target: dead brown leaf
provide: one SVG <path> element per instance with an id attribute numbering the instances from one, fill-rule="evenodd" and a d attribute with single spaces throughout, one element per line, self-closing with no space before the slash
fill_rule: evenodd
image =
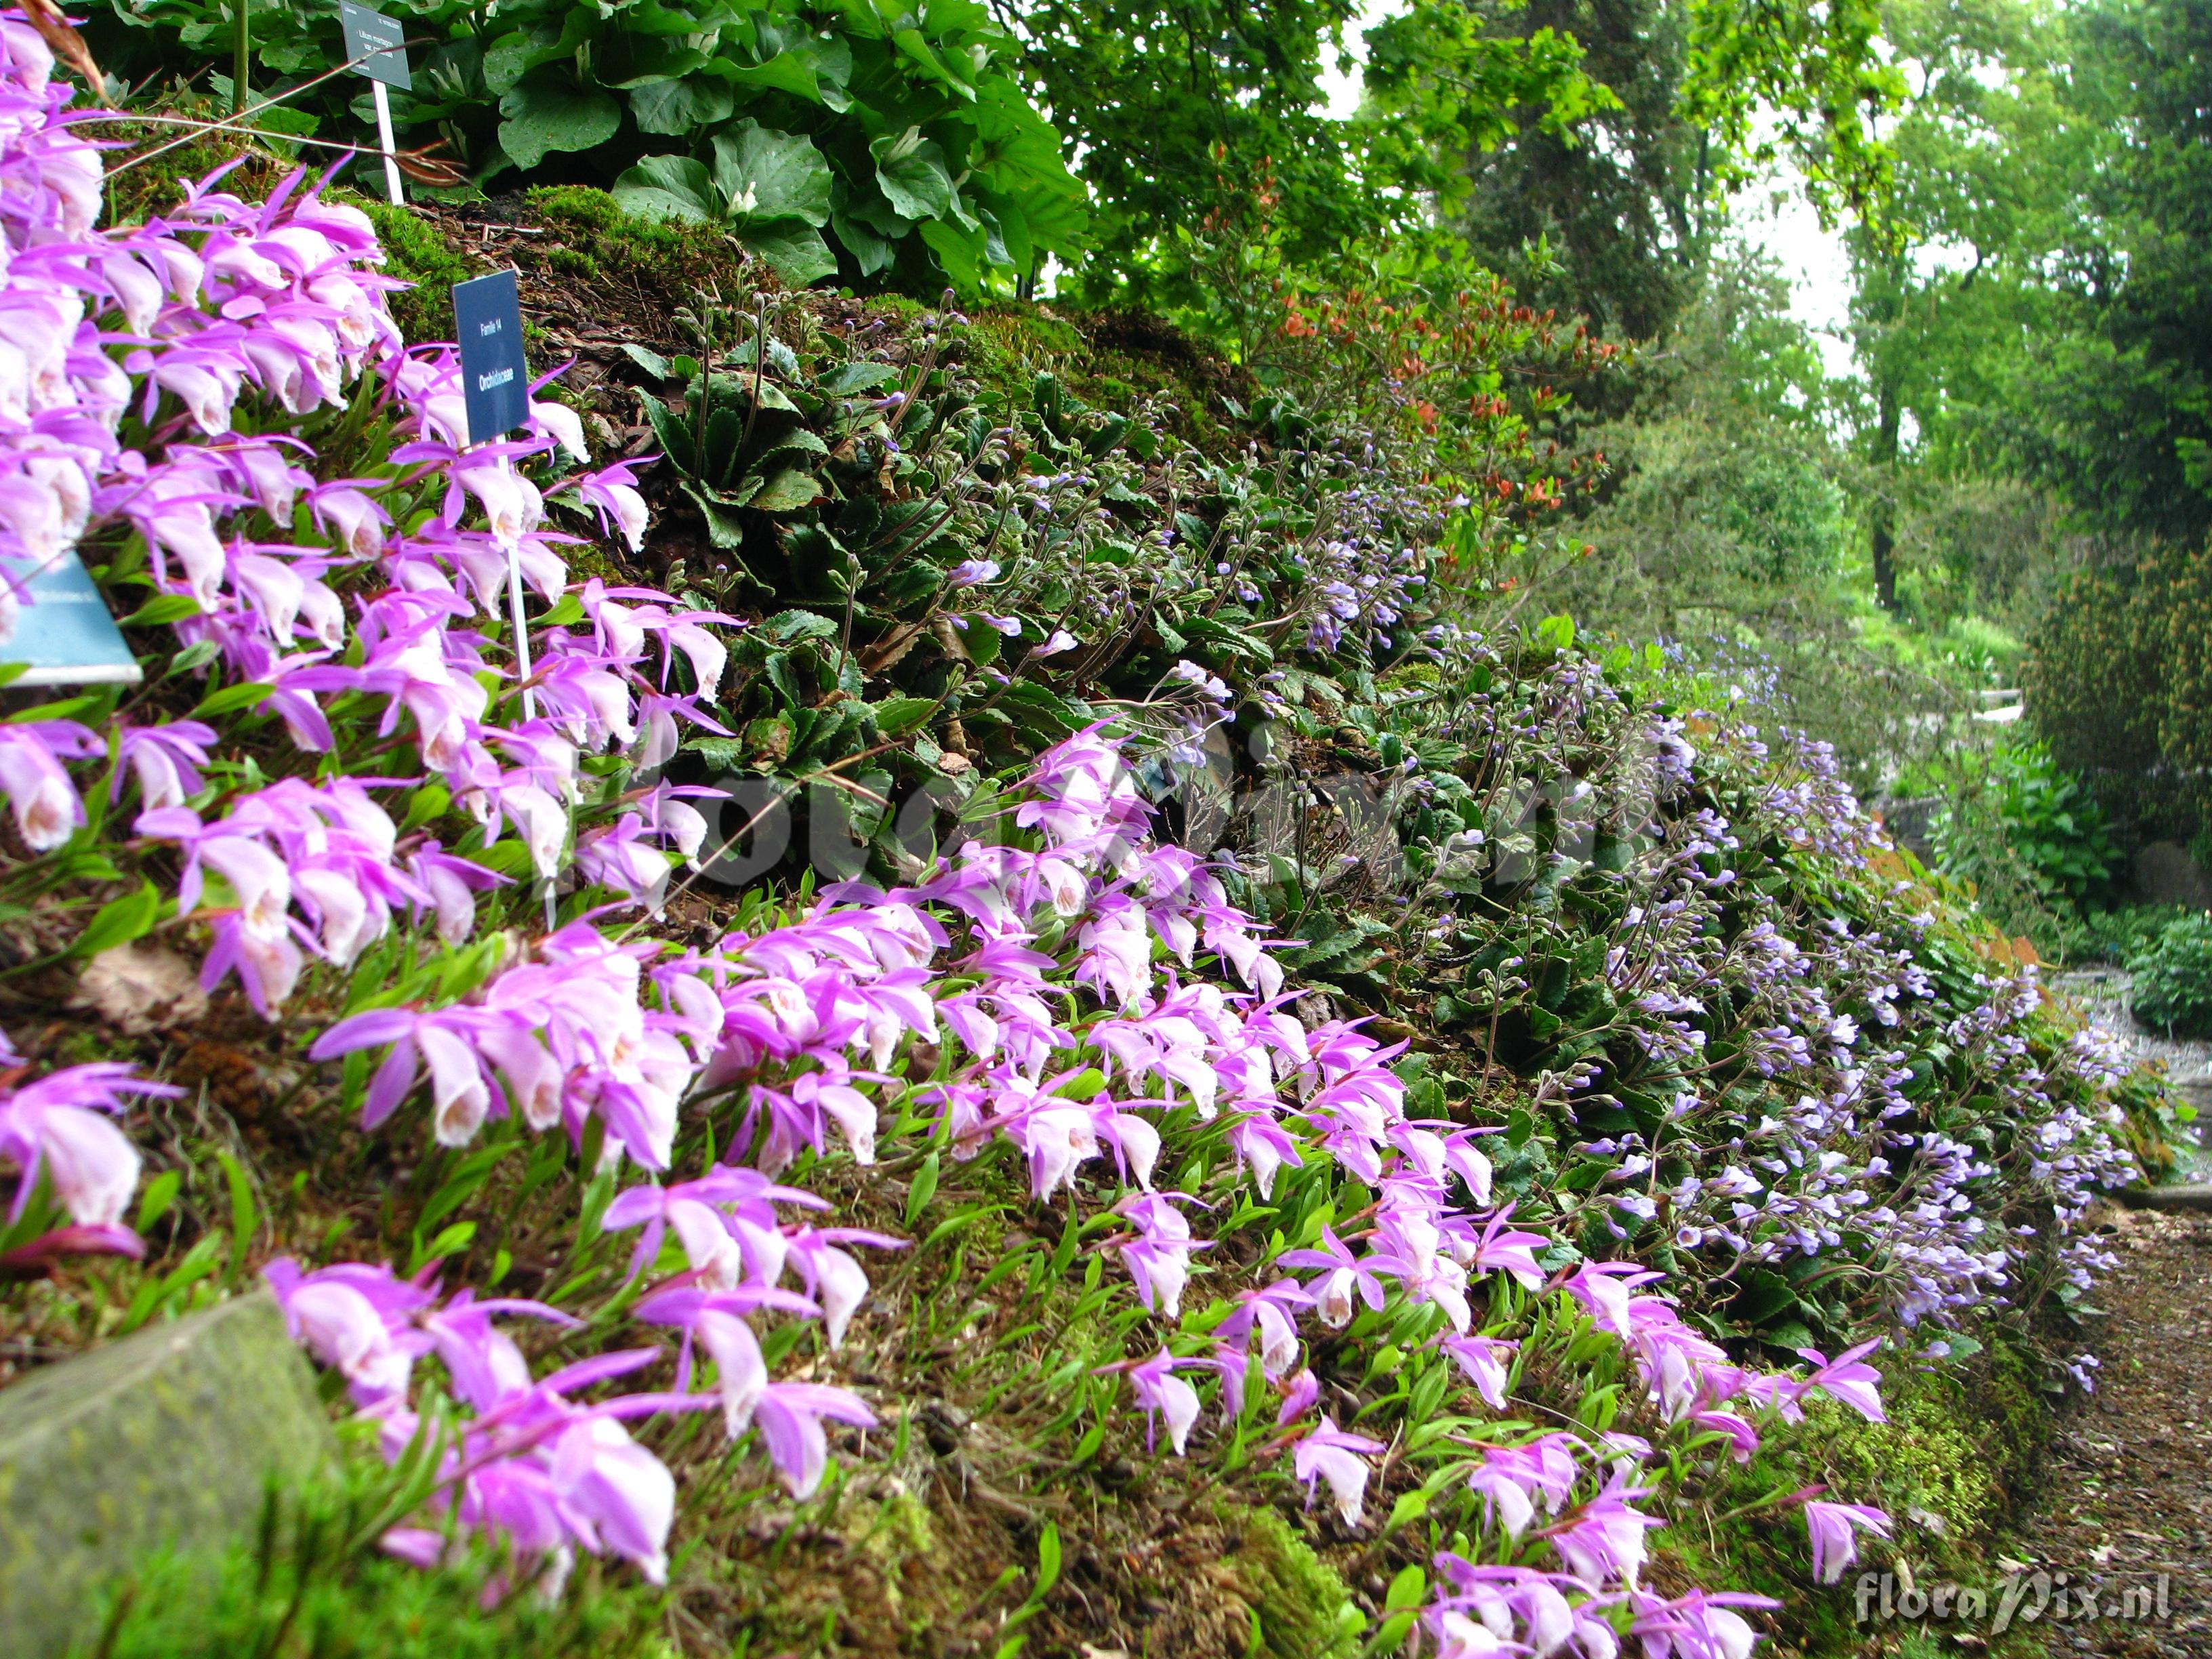
<path id="1" fill-rule="evenodd" d="M 140 1035 L 156 1027 L 193 1020 L 206 1010 L 207 1000 L 189 963 L 181 955 L 163 946 L 133 941 L 94 955 L 82 974 L 70 1003 L 95 1013 L 125 1035 Z"/>

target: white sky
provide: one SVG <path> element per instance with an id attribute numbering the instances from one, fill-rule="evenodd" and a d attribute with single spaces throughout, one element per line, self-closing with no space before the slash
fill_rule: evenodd
<path id="1" fill-rule="evenodd" d="M 1816 215 L 1785 177 L 1744 192 L 1735 202 L 1732 216 L 1739 234 L 1750 244 L 1771 252 L 1792 286 L 1791 314 L 1816 335 L 1829 375 L 1840 378 L 1855 373 L 1847 333 L 1850 293 L 1848 259 L 1839 234 L 1822 229 Z M 1340 119 L 1355 112 L 1362 93 L 1358 64 L 1348 75 L 1337 72 L 1334 52 L 1328 52 L 1321 81 L 1328 97 L 1327 113 Z M 1356 58 L 1364 53 L 1363 32 L 1397 9 L 1394 0 L 1364 0 L 1359 18 L 1346 29 L 1346 46 Z"/>
<path id="2" fill-rule="evenodd" d="M 1791 286 L 1790 315 L 1815 333 L 1829 376 L 1838 379 L 1856 374 L 1847 332 L 1850 293 L 1848 257 L 1839 231 L 1824 229 L 1802 192 L 1784 178 L 1745 191 L 1735 202 L 1731 216 L 1738 234 L 1751 246 L 1762 248 L 1773 257 Z"/>

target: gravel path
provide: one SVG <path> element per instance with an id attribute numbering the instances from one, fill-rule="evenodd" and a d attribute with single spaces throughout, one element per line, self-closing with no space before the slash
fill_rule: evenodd
<path id="1" fill-rule="evenodd" d="M 2140 1212 L 2115 1213 L 2119 1272 L 2099 1285 L 2096 1302 L 2112 1316 L 2095 1345 L 2101 1361 L 2096 1395 L 2073 1402 L 2061 1419 L 2039 1491 L 2021 1530 L 2022 1582 L 2014 1624 L 2027 1632 L 2026 1612 L 2039 1602 L 2037 1574 L 2046 1574 L 2051 1595 L 2034 1626 L 2055 1659 L 2088 1654 L 2105 1659 L 2212 1659 L 2212 1216 Z M 2129 1591 L 2153 1606 L 2124 1618 L 2116 1605 Z M 2161 1574 L 2167 1591 L 2162 1617 L 2154 1602 Z M 2096 1599 L 2094 1617 L 2083 1606 L 2084 1591 Z"/>

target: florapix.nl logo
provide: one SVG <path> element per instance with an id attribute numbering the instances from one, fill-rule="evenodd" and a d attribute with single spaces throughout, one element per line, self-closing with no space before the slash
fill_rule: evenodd
<path id="1" fill-rule="evenodd" d="M 1907 1567 L 1893 1572 L 1858 1574 L 1852 1589 L 1854 1622 L 1859 1625 L 1927 1624 L 1995 1638 L 2018 1625 L 2112 1623 L 2148 1626 L 2166 1623 L 2173 1613 L 2170 1572 L 2078 1571 L 2039 1566 L 2013 1571 L 1990 1586 L 1944 1582 L 1918 1583 Z"/>
<path id="2" fill-rule="evenodd" d="M 1165 739 L 1142 732 L 1122 747 L 1128 782 L 1157 810 L 1157 832 L 1195 854 L 1235 862 L 1261 880 L 1291 872 L 1308 894 L 1357 883 L 1369 897 L 1411 896 L 1413 888 L 1513 890 L 1544 878 L 1562 882 L 1584 865 L 1632 849 L 1614 868 L 1632 879 L 1667 782 L 1688 770 L 1680 739 L 1642 720 L 1626 720 L 1570 772 L 1543 777 L 1506 768 L 1480 800 L 1480 823 L 1448 829 L 1425 858 L 1408 860 L 1401 840 L 1405 809 L 1425 786 L 1413 766 L 1338 769 L 1311 765 L 1311 745 L 1299 745 L 1272 722 L 1240 735 L 1224 725 Z M 946 757 L 947 771 L 902 791 L 876 773 L 863 785 L 848 777 L 725 774 L 690 794 L 705 823 L 695 882 L 741 888 L 795 860 L 823 883 L 854 879 L 870 865 L 872 851 L 888 854 L 904 880 L 920 878 L 937 854 L 972 836 L 990 841 L 989 823 L 1006 800 L 978 785 L 962 757 Z"/>

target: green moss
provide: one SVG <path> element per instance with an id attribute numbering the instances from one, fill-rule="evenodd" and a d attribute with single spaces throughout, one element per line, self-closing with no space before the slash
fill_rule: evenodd
<path id="1" fill-rule="evenodd" d="M 1118 409 L 1133 407 L 1141 399 L 1142 394 L 1138 388 L 1123 380 L 1108 374 L 1096 381 L 1095 391 L 1106 407 Z"/>
<path id="2" fill-rule="evenodd" d="M 385 271 L 415 285 L 389 296 L 390 310 L 409 343 L 451 338 L 453 331 L 449 290 L 452 285 L 483 273 L 483 263 L 471 258 L 449 240 L 439 223 L 410 210 L 362 196 L 351 198 L 371 218 L 386 256 Z"/>
<path id="3" fill-rule="evenodd" d="M 133 123 L 111 125 L 94 121 L 76 131 L 94 139 L 121 138 L 127 150 L 107 157 L 104 222 L 112 225 L 137 223 L 153 216 L 173 214 L 185 198 L 186 185 L 206 179 L 221 168 L 230 167 L 220 187 L 248 201 L 258 201 L 295 164 L 258 140 L 242 140 L 232 132 L 205 131 L 177 143 L 173 129 L 162 133 Z M 228 118 L 228 103 L 173 88 L 155 100 L 161 113 L 211 122 Z M 145 155 L 143 161 L 128 161 L 133 151 Z"/>
<path id="4" fill-rule="evenodd" d="M 1036 374 L 1049 369 L 1076 403 L 1094 410 L 1135 415 L 1149 403 L 1165 403 L 1176 411 L 1169 423 L 1178 434 L 1208 450 L 1231 436 L 1218 418 L 1224 366 L 1165 324 L 1144 317 L 1116 317 L 1102 331 L 1095 319 L 1081 327 L 1038 305 L 1002 301 L 976 311 L 963 342 L 963 366 L 981 388 L 983 404 L 1010 411 L 1030 409 Z"/>
<path id="5" fill-rule="evenodd" d="M 907 295 L 893 293 L 867 296 L 866 303 L 871 310 L 899 323 L 915 321 L 933 307 Z"/>
<path id="6" fill-rule="evenodd" d="M 611 281 L 658 290 L 677 286 L 689 291 L 714 282 L 728 294 L 744 285 L 742 261 L 728 237 L 714 227 L 673 220 L 649 220 L 628 214 L 607 191 L 577 185 L 534 187 L 526 196 L 532 210 L 560 240 L 541 255 L 549 268 L 591 282 Z"/>
<path id="7" fill-rule="evenodd" d="M 1033 306 L 1000 302 L 977 312 L 973 320 L 975 335 L 1013 356 L 1033 359 L 1042 356 L 1072 357 L 1088 355 L 1084 337 L 1072 325 Z"/>
<path id="8" fill-rule="evenodd" d="M 929 1508 L 910 1492 L 901 1491 L 871 1506 L 873 1518 L 858 1528 L 858 1547 L 885 1565 L 914 1556 L 928 1557 L 938 1548 Z"/>
<path id="9" fill-rule="evenodd" d="M 584 185 L 537 186 L 527 193 L 533 208 L 550 222 L 563 223 L 573 228 L 606 231 L 613 228 L 625 218 L 623 211 L 611 193 Z"/>
<path id="10" fill-rule="evenodd" d="M 1036 374 L 1042 370 L 1061 368 L 1066 360 L 1084 352 L 1081 337 L 1066 325 L 1042 317 L 1030 308 L 1002 306 L 978 312 L 962 343 L 962 368 L 978 382 L 981 401 L 986 408 L 1008 413 L 1030 408 Z"/>
<path id="11" fill-rule="evenodd" d="M 1325 1659 L 1353 1654 L 1364 1624 L 1342 1579 L 1276 1511 L 1224 1504 L 1215 1511 L 1227 1537 L 1223 1565 L 1254 1616 L 1256 1639 L 1249 1654 L 1275 1659 Z"/>

